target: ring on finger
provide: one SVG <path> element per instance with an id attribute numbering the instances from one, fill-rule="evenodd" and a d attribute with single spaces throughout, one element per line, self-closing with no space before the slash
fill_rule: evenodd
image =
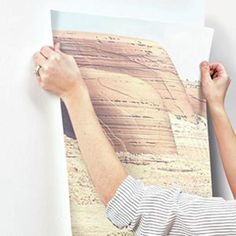
<path id="1" fill-rule="evenodd" d="M 39 71 L 41 68 L 40 64 L 39 66 L 38 64 L 36 68 L 35 67 L 35 72 L 36 76 L 40 77 Z"/>

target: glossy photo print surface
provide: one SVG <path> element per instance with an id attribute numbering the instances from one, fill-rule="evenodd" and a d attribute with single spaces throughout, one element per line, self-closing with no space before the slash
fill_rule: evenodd
<path id="1" fill-rule="evenodd" d="M 123 165 L 132 176 L 141 180 L 148 185 L 159 185 L 165 187 L 179 186 L 183 191 L 204 196 L 211 196 L 211 182 L 206 109 L 206 104 L 200 92 L 199 62 L 208 58 L 211 43 L 212 33 L 210 29 L 179 26 L 155 22 L 94 16 L 75 13 L 54 12 L 52 14 L 52 21 L 54 42 L 61 42 L 61 51 L 73 55 L 80 68 L 83 78 L 87 84 L 92 102 L 100 123 Z M 73 235 L 134 235 L 126 230 L 119 230 L 106 218 L 104 205 L 100 201 L 91 181 L 79 150 L 75 137 L 65 106 L 62 103 L 62 112 L 65 136 L 65 142 L 67 153 L 67 165 L 69 176 L 71 212 Z"/>

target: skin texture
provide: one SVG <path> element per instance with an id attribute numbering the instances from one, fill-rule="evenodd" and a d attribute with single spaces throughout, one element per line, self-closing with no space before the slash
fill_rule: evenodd
<path id="1" fill-rule="evenodd" d="M 208 106 L 212 119 L 219 148 L 220 153 L 224 168 L 231 190 L 233 194 L 234 198 L 236 198 L 236 136 L 229 119 L 225 109 L 224 103 L 226 94 L 231 80 L 229 78 L 225 69 L 223 65 L 219 63 L 214 63 L 210 64 L 206 62 L 201 63 L 202 90 L 205 97 L 208 103 Z"/>
<path id="2" fill-rule="evenodd" d="M 36 77 L 40 85 L 43 89 L 60 97 L 67 107 L 78 142 L 83 159 L 94 186 L 102 202 L 106 205 L 113 196 L 119 186 L 128 174 L 119 160 L 111 144 L 107 138 L 98 120 L 91 101 L 88 89 L 82 77 L 79 69 L 73 57 L 60 51 L 60 45 L 56 44 L 54 47 L 44 46 L 40 51 L 35 53 L 33 58 L 35 65 L 40 65 L 39 76 Z M 236 197 L 236 162 L 234 156 L 236 153 L 236 138 L 224 108 L 224 99 L 229 83 L 229 79 L 223 66 L 219 64 L 209 64 L 206 62 L 201 64 L 202 82 L 203 92 L 208 102 L 216 133 L 225 170 L 232 190 Z"/>

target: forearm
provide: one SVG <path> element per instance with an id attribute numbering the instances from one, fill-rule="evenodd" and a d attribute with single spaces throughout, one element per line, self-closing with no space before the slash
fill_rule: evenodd
<path id="1" fill-rule="evenodd" d="M 226 112 L 223 106 L 211 105 L 209 105 L 209 110 L 211 115 L 214 128 L 218 144 L 221 157 L 226 175 L 233 194 L 236 199 L 236 136 Z"/>
<path id="2" fill-rule="evenodd" d="M 99 122 L 90 99 L 89 97 L 89 93 L 84 90 L 82 91 L 83 96 L 81 96 L 81 89 L 80 91 L 75 91 L 75 93 L 80 94 L 80 96 L 76 96 L 71 95 L 69 99 L 65 99 L 64 101 L 69 113 L 72 123 L 78 142 L 82 157 L 84 161 L 94 186 L 96 190 L 100 197 L 101 201 L 105 204 L 111 199 L 118 187 L 125 178 L 127 174 L 121 163 L 118 158 L 111 144 L 107 138 Z"/>

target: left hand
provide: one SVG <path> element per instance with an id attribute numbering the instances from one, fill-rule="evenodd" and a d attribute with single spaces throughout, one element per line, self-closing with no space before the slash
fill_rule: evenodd
<path id="1" fill-rule="evenodd" d="M 225 97 L 230 83 L 231 81 L 223 65 L 219 63 L 209 63 L 205 61 L 200 64 L 201 74 L 202 90 L 205 97 L 210 107 L 219 107 L 223 108 L 224 106 Z"/>
<path id="2" fill-rule="evenodd" d="M 74 59 L 73 56 L 68 55 L 60 51 L 60 45 L 61 44 L 57 43 L 54 48 L 48 46 L 42 47 L 42 49 L 34 54 L 33 59 L 35 64 L 40 66 L 39 72 L 39 76 L 37 76 L 38 81 L 42 88 L 62 98 L 62 101 L 75 93 L 79 96 L 79 92 L 87 89 L 86 85 L 81 75 L 79 68 Z"/>

